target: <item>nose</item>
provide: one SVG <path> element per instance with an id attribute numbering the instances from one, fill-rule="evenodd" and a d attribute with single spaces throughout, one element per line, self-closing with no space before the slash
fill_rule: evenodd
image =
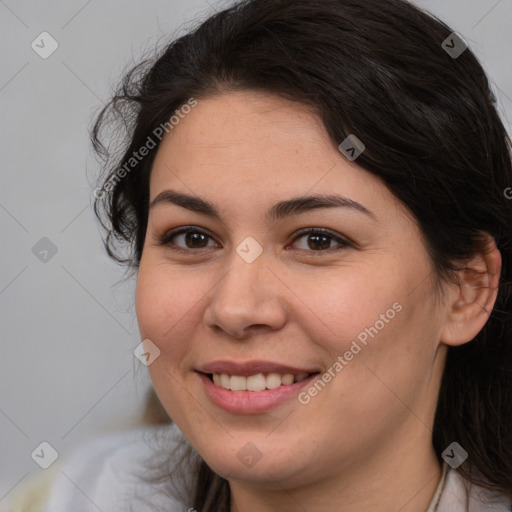
<path id="1" fill-rule="evenodd" d="M 205 320 L 208 327 L 223 331 L 232 337 L 240 340 L 248 337 L 251 333 L 278 330 L 286 323 L 286 310 L 285 305 L 287 288 L 270 268 L 263 253 L 250 264 L 234 252 L 227 270 L 224 268 L 223 276 L 215 287 L 209 304 L 205 310 Z"/>

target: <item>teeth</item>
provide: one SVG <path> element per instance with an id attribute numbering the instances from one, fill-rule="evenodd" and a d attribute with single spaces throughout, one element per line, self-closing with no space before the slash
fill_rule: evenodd
<path id="1" fill-rule="evenodd" d="M 230 378 L 228 375 L 224 374 L 221 374 L 219 380 L 219 385 L 222 387 L 226 389 L 230 389 Z"/>
<path id="2" fill-rule="evenodd" d="M 282 378 L 280 374 L 274 373 L 270 373 L 266 378 L 266 388 L 269 389 L 274 389 L 282 385 Z"/>
<path id="3" fill-rule="evenodd" d="M 231 376 L 230 379 L 230 389 L 234 391 L 243 391 L 247 389 L 247 378 L 243 376 Z"/>
<path id="4" fill-rule="evenodd" d="M 246 378 L 246 389 L 249 391 L 261 391 L 266 389 L 266 380 L 263 374 L 256 374 L 258 375 L 253 375 Z M 232 377 L 232 381 L 233 379 L 235 377 Z"/>
<path id="5" fill-rule="evenodd" d="M 291 374 L 284 374 L 282 378 L 282 385 L 288 385 L 292 384 L 294 380 L 294 376 Z"/>
<path id="6" fill-rule="evenodd" d="M 302 373 L 295 376 L 292 374 L 286 374 L 270 373 L 266 375 L 260 373 L 249 377 L 224 374 L 213 374 L 213 381 L 216 385 L 229 390 L 236 391 L 262 391 L 266 389 L 274 389 L 282 385 L 290 385 L 295 382 L 299 382 L 307 378 L 310 374 L 306 373 Z"/>

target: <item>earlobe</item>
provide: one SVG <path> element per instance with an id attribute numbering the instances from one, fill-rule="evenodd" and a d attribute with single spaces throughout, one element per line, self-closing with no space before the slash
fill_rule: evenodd
<path id="1" fill-rule="evenodd" d="M 451 346 L 457 346 L 471 341 L 482 329 L 488 320 L 496 301 L 501 271 L 501 254 L 497 247 L 493 238 L 487 235 L 488 241 L 482 251 L 475 254 L 458 273 L 459 283 L 455 288 L 455 292 L 451 296 L 451 303 L 446 304 L 448 310 L 445 322 L 441 334 L 441 342 Z"/>

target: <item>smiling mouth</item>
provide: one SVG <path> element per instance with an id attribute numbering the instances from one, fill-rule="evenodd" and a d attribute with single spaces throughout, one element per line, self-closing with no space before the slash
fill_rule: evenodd
<path id="1" fill-rule="evenodd" d="M 319 372 L 313 373 L 303 373 L 295 375 L 290 373 L 285 374 L 275 373 L 259 373 L 254 375 L 246 376 L 231 375 L 224 373 L 220 374 L 214 373 L 206 373 L 205 375 L 217 386 L 224 389 L 234 391 L 250 391 L 255 392 L 275 389 L 284 386 L 289 386 L 318 374 Z"/>

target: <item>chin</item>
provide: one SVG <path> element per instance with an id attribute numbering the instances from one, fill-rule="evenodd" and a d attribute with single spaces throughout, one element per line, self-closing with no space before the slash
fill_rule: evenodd
<path id="1" fill-rule="evenodd" d="M 211 445 L 204 451 L 200 452 L 201 456 L 216 474 L 229 481 L 249 483 L 262 489 L 273 490 L 282 490 L 283 486 L 290 487 L 304 483 L 306 468 L 299 467 L 300 463 L 293 454 L 294 450 L 290 447 L 290 457 L 282 449 L 278 452 L 275 447 L 259 445 L 259 449 L 249 440 L 241 442 L 242 448 L 238 448 L 238 441 L 232 444 L 237 444 L 237 448 L 223 446 L 219 446 L 218 449 L 212 450 Z"/>

